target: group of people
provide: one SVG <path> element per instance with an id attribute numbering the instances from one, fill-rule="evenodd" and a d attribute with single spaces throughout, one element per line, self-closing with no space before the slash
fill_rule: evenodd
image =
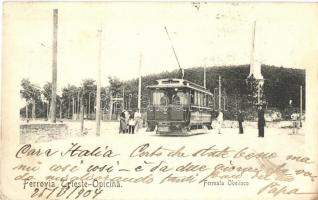
<path id="1" fill-rule="evenodd" d="M 258 137 L 264 137 L 264 132 L 265 122 L 264 111 L 262 106 L 259 106 L 258 109 Z M 239 125 L 239 134 L 243 134 L 244 132 L 243 128 L 244 116 L 242 111 L 240 109 L 237 116 L 237 120 Z M 217 119 L 218 124 L 217 125 L 218 133 L 221 134 L 221 130 L 223 123 L 223 113 L 220 111 L 218 116 Z"/>
<path id="2" fill-rule="evenodd" d="M 126 134 L 124 133 L 133 134 L 139 131 L 142 126 L 142 117 L 140 112 L 138 111 L 133 111 L 123 110 L 120 115 L 120 122 L 119 133 L 121 133 Z"/>

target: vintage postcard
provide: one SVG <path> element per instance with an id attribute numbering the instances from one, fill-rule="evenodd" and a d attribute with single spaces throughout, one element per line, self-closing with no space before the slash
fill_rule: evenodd
<path id="1" fill-rule="evenodd" d="M 160 199 L 195 199 L 254 200 L 265 199 L 288 200 L 318 200 L 318 125 L 317 121 L 318 99 L 318 3 L 190 2 L 40 2 L 33 1 L 10 2 L 3 2 L 2 49 L 0 200 L 46 199 L 51 200 L 118 199 L 122 200 L 139 199 L 145 200 Z"/>

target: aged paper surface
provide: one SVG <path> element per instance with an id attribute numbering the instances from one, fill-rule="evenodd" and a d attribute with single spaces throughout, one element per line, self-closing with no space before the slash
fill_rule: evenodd
<path id="1" fill-rule="evenodd" d="M 0 199 L 198 199 L 318 199 L 317 131 L 318 31 L 318 5 L 314 3 L 272 3 L 138 2 L 4 2 L 3 7 L 3 41 L 1 129 Z M 184 72 L 184 78 L 199 84 L 203 84 L 203 74 L 195 76 L 197 66 L 203 71 L 203 66 L 207 68 L 206 87 L 211 93 L 202 93 L 205 89 L 197 85 L 184 94 L 189 96 L 190 111 L 180 99 L 178 105 L 154 106 L 156 95 L 149 99 L 150 89 L 145 86 L 156 84 L 149 75 L 160 78 L 180 78 L 179 68 Z M 231 87 L 243 92 L 248 84 L 247 77 L 251 74 L 264 85 L 264 90 L 258 89 L 257 104 L 239 105 L 236 100 L 249 95 L 238 92 L 236 96 L 228 85 L 234 80 L 244 82 Z M 52 69 L 57 66 L 57 78 L 56 123 L 51 122 L 52 116 Z M 258 137 L 258 126 L 257 105 L 265 107 L 265 137 Z M 180 125 L 164 126 L 168 123 L 177 123 L 170 117 L 179 112 L 190 113 L 185 129 Z M 244 134 L 239 134 L 237 118 L 238 106 L 245 113 Z M 202 114 L 206 100 L 204 94 L 213 96 L 213 111 Z M 120 118 L 123 110 L 138 111 L 140 107 L 141 117 L 136 113 L 126 121 Z M 135 134 L 118 133 L 123 124 L 135 127 Z M 196 133 L 189 136 L 169 136 L 171 127 L 181 128 L 181 134 Z M 97 136 L 96 109 L 101 108 L 100 136 Z M 101 84 L 101 104 L 96 104 L 98 76 Z M 151 125 L 151 112 L 161 113 L 164 119 L 154 118 L 155 127 Z M 203 123 L 207 118 L 212 120 L 212 129 Z M 141 71 L 142 90 L 138 90 L 138 79 Z M 277 113 L 277 119 L 267 118 L 270 113 Z M 181 89 L 174 88 L 168 92 L 176 92 Z M 224 113 L 224 121 L 220 116 L 220 111 Z M 173 70 L 175 77 L 167 74 Z M 235 73 L 229 73 L 227 69 L 233 69 Z M 242 69 L 244 73 L 240 74 L 236 69 Z M 94 80 L 90 84 L 82 80 Z"/>

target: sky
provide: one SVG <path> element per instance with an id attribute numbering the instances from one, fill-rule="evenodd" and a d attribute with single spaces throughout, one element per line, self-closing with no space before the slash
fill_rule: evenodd
<path id="1" fill-rule="evenodd" d="M 300 3 L 200 3 L 199 8 L 190 2 L 169 3 L 139 2 L 75 3 L 27 3 L 5 3 L 4 20 L 6 38 L 5 47 L 9 48 L 14 57 L 13 65 L 19 65 L 19 77 L 28 78 L 33 82 L 41 86 L 47 81 L 51 81 L 53 20 L 52 13 L 54 8 L 58 8 L 58 89 L 69 84 L 80 84 L 82 79 L 89 78 L 96 79 L 98 66 L 100 45 L 101 51 L 102 85 L 107 85 L 107 76 L 114 76 L 124 80 L 138 77 L 138 71 L 140 64 L 143 75 L 178 69 L 178 65 L 174 56 L 171 45 L 175 48 L 181 67 L 185 68 L 200 66 L 238 65 L 250 63 L 252 42 L 253 22 L 256 21 L 255 58 L 258 62 L 264 64 L 296 68 L 306 68 L 306 54 L 318 50 L 317 40 L 313 40 L 318 32 L 317 22 L 318 16 L 317 5 Z M 172 43 L 168 39 L 164 27 L 167 27 Z M 100 28 L 102 31 L 101 38 L 97 35 Z"/>

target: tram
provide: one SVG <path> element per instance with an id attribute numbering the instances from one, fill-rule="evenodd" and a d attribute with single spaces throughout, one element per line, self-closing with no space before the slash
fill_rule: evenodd
<path id="1" fill-rule="evenodd" d="M 147 108 L 147 131 L 154 131 L 156 128 L 156 134 L 165 135 L 183 136 L 206 133 L 208 129 L 211 129 L 213 107 L 212 106 L 212 102 L 213 94 L 211 93 L 205 88 L 199 85 L 183 79 L 158 79 L 156 85 L 146 87 L 151 90 L 152 94 L 151 104 Z"/>

